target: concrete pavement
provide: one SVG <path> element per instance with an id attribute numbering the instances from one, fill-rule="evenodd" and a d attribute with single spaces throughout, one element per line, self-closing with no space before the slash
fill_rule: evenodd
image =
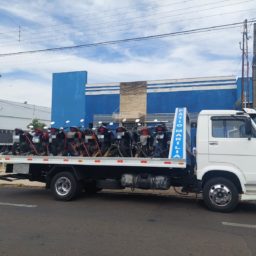
<path id="1" fill-rule="evenodd" d="M 201 201 L 170 196 L 161 196 L 149 194 L 133 194 L 113 192 L 103 192 L 93 197 L 83 196 L 76 201 L 68 202 L 61 202 L 53 200 L 49 191 L 36 187 L 32 188 L 22 187 L 13 188 L 0 187 L 0 210 L 1 214 L 0 229 L 0 255 L 27 255 L 74 255 L 87 255 L 92 256 L 97 255 L 120 255 L 124 256 L 131 255 L 141 256 L 184 255 L 215 255 L 234 255 L 243 256 L 256 255 L 256 246 L 255 242 L 256 232 L 255 226 L 256 203 L 242 203 L 234 213 L 228 214 L 217 213 L 206 210 Z M 232 226 L 232 223 L 244 224 L 249 225 L 246 227 Z M 222 224 L 231 222 L 231 226 Z"/>

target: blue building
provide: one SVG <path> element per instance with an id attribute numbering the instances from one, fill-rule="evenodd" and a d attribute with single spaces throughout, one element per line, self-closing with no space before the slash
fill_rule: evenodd
<path id="1" fill-rule="evenodd" d="M 217 77 L 210 77 L 179 79 L 173 79 L 150 81 L 146 81 L 147 91 L 147 104 L 146 108 L 148 114 L 157 113 L 173 113 L 176 107 L 187 107 L 189 112 L 197 113 L 203 109 L 236 109 L 240 108 L 241 104 L 240 100 L 241 96 L 241 79 L 231 76 L 221 76 Z M 80 72 L 53 73 L 52 94 L 52 119 L 55 123 L 56 127 L 64 126 L 66 119 L 70 121 L 69 125 L 75 126 L 80 125 L 80 120 L 85 119 L 83 126 L 93 122 L 95 115 L 111 115 L 119 112 L 120 98 L 120 83 L 87 84 L 87 71 L 78 71 Z M 252 83 L 250 79 L 249 93 L 250 97 L 250 103 L 252 100 Z"/>

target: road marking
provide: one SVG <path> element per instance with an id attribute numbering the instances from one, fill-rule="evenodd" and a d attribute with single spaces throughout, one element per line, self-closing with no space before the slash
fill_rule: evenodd
<path id="1" fill-rule="evenodd" d="M 0 205 L 7 206 L 21 207 L 30 208 L 34 208 L 38 206 L 36 205 L 22 204 L 16 204 L 5 202 L 0 202 Z"/>
<path id="2" fill-rule="evenodd" d="M 256 229 L 256 225 L 248 224 L 234 223 L 226 222 L 222 222 L 223 225 L 228 226 L 238 227 L 245 228 Z"/>

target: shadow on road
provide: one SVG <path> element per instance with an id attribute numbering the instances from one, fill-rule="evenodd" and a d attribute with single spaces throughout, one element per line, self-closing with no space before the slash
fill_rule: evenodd
<path id="1" fill-rule="evenodd" d="M 112 202 L 116 202 L 114 201 L 121 202 L 119 201 L 131 202 L 141 204 L 152 204 L 163 205 L 173 207 L 173 206 L 181 208 L 196 208 L 200 207 L 200 208 L 205 210 L 206 208 L 202 199 L 198 198 L 194 195 L 190 196 L 168 195 L 157 194 L 149 193 L 124 192 L 110 191 L 104 191 L 99 193 L 88 198 L 87 194 L 83 194 L 80 198 L 80 200 L 97 200 L 101 201 L 102 200 Z M 247 202 L 240 202 L 235 212 L 238 213 L 251 213 L 256 214 L 256 201 Z"/>
<path id="2" fill-rule="evenodd" d="M 175 207 L 187 209 L 200 208 L 205 210 L 206 208 L 202 200 L 194 195 L 184 196 L 176 195 L 172 193 L 170 194 L 162 194 L 158 192 L 137 192 L 105 190 L 97 194 L 88 196 L 86 193 L 82 193 L 82 195 L 76 200 L 67 203 L 72 204 L 82 202 L 84 203 L 89 202 L 128 203 L 138 204 L 145 205 L 152 205 L 170 207 Z M 26 198 L 26 200 L 30 199 L 35 202 L 53 202 L 55 201 L 52 197 L 50 190 L 46 190 L 45 188 L 36 187 L 1 187 L 0 196 L 0 202 L 4 197 L 6 201 L 7 200 L 19 199 L 20 200 Z M 256 214 L 256 201 L 252 202 L 241 202 L 234 213 L 238 214 L 243 213 Z"/>
<path id="3" fill-rule="evenodd" d="M 194 196 L 195 197 L 183 197 L 176 195 L 164 195 L 160 194 L 146 193 L 127 192 L 111 191 L 104 191 L 89 197 L 84 193 L 80 198 L 80 200 L 88 201 L 93 201 L 113 203 L 125 203 L 125 204 L 129 203 L 133 204 L 137 206 L 139 205 L 144 206 L 152 206 L 170 208 L 189 209 L 187 208 L 193 209 L 197 208 L 206 209 L 204 205 L 202 200 L 198 199 Z"/>
<path id="4" fill-rule="evenodd" d="M 253 201 L 249 202 L 250 201 L 246 202 L 241 202 L 238 206 L 236 210 L 236 212 L 242 213 L 245 212 L 247 213 L 251 213 L 255 214 L 256 212 L 256 203 L 255 201 L 251 202 Z"/>

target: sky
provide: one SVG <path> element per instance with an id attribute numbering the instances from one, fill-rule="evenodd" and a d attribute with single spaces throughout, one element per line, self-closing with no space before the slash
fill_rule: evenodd
<path id="1" fill-rule="evenodd" d="M 147 80 L 174 79 L 184 78 L 228 75 L 241 76 L 241 51 L 239 43 L 242 39 L 243 25 L 230 29 L 161 38 L 150 40 L 68 50 L 9 56 L 1 56 L 1 54 L 93 43 L 160 34 L 233 23 L 256 18 L 256 0 L 126 0 L 77 0 L 73 1 L 65 0 L 0 0 L 0 98 L 3 99 L 51 107 L 51 95 L 52 73 L 87 70 L 88 74 L 88 83 L 102 83 Z M 252 38 L 253 26 L 250 22 L 248 26 L 249 36 L 249 59 L 251 63 L 253 39 Z"/>

